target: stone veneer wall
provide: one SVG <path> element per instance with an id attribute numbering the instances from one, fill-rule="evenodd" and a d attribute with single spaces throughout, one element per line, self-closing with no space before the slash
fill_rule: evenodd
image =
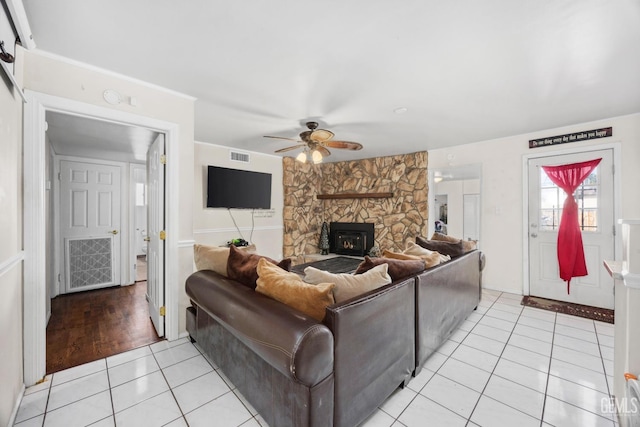
<path id="1" fill-rule="evenodd" d="M 302 262 L 302 255 L 319 253 L 318 242 L 322 222 L 367 222 L 375 224 L 375 245 L 382 250 L 386 249 L 398 251 L 404 249 L 406 242 L 414 239 L 416 235 L 425 235 L 427 231 L 428 212 L 427 203 L 427 152 L 419 152 L 411 154 L 315 165 L 308 163 L 303 164 L 290 157 L 283 158 L 284 216 L 283 256 L 294 258 L 294 262 Z M 369 198 L 316 200 L 317 194 L 364 193 L 377 193 L 392 192 L 392 198 Z"/>

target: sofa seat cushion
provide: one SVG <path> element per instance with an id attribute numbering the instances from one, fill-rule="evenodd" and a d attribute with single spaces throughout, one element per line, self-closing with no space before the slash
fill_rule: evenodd
<path id="1" fill-rule="evenodd" d="M 321 322 L 324 317 L 326 307 L 335 303 L 334 297 L 332 291 L 335 286 L 333 283 L 320 283 L 316 285 L 305 283 L 298 274 L 285 271 L 264 259 L 259 259 L 257 266 L 257 271 L 258 277 L 256 291 L 272 298 L 300 311 Z"/>
<path id="2" fill-rule="evenodd" d="M 278 262 L 268 257 L 249 253 L 238 249 L 232 245 L 230 249 L 227 265 L 227 277 L 255 290 L 258 277 L 257 266 L 260 259 L 264 259 L 282 269 L 283 271 L 288 272 L 291 266 L 291 259 L 284 259 Z"/>
<path id="3" fill-rule="evenodd" d="M 358 267 L 355 273 L 357 275 L 362 274 L 379 265 L 384 264 L 388 265 L 388 274 L 394 282 L 419 273 L 425 270 L 425 263 L 422 259 L 412 260 L 404 260 L 380 257 L 381 258 L 372 258 L 366 255 L 363 262 Z"/>
<path id="4" fill-rule="evenodd" d="M 339 303 L 367 292 L 388 284 L 392 282 L 392 280 L 388 273 L 388 264 L 381 264 L 362 274 L 356 275 L 348 273 L 342 273 L 336 274 L 314 268 L 310 266 L 305 268 L 304 273 L 304 281 L 311 284 L 318 285 L 325 283 L 334 283 L 335 287 L 333 291 L 335 302 Z"/>
<path id="5" fill-rule="evenodd" d="M 194 260 L 196 267 L 196 271 L 205 270 L 211 270 L 226 277 L 227 275 L 227 265 L 230 251 L 230 247 L 222 247 L 199 244 L 194 244 Z M 255 245 L 251 245 L 238 248 L 248 253 L 255 253 L 256 249 Z"/>

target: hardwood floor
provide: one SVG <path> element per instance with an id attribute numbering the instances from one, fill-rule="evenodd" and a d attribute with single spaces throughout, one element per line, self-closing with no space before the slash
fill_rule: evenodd
<path id="1" fill-rule="evenodd" d="M 51 301 L 51 317 L 47 327 L 46 370 L 48 374 L 156 342 L 162 340 L 157 335 L 148 314 L 148 309 L 145 297 L 147 283 L 143 281 L 130 286 L 108 288 L 58 296 Z"/>

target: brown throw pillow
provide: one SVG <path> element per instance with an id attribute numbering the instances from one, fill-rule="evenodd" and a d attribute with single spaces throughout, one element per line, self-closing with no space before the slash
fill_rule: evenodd
<path id="1" fill-rule="evenodd" d="M 467 252 L 464 248 L 462 241 L 458 240 L 457 242 L 442 241 L 434 240 L 428 240 L 420 236 L 416 236 L 416 244 L 424 248 L 432 251 L 436 251 L 442 254 L 451 256 L 452 257 L 457 257 L 462 255 Z"/>
<path id="2" fill-rule="evenodd" d="M 227 275 L 227 266 L 230 249 L 228 247 L 208 246 L 210 245 L 194 244 L 194 260 L 197 271 L 204 270 L 211 270 L 226 277 Z M 249 253 L 255 253 L 256 248 L 254 244 L 238 248 Z"/>
<path id="3" fill-rule="evenodd" d="M 326 307 L 335 303 L 334 297 L 332 291 L 335 286 L 333 283 L 324 283 L 316 285 L 305 283 L 298 274 L 285 271 L 261 258 L 257 264 L 257 271 L 258 277 L 256 291 L 268 296 L 310 316 L 319 321 L 323 321 Z"/>
<path id="4" fill-rule="evenodd" d="M 305 272 L 304 281 L 311 284 L 334 283 L 335 285 L 333 292 L 336 303 L 341 302 L 391 283 L 392 279 L 388 273 L 388 264 L 381 264 L 362 274 L 356 275 L 348 273 L 342 273 L 336 274 L 314 268 L 310 266 L 305 268 Z"/>
<path id="5" fill-rule="evenodd" d="M 363 262 L 358 267 L 354 274 L 361 274 L 381 264 L 388 263 L 388 273 L 392 280 L 395 281 L 417 274 L 425 270 L 425 263 L 422 259 L 416 260 L 402 260 L 390 258 L 372 258 L 365 256 Z"/>
<path id="6" fill-rule="evenodd" d="M 446 241 L 454 243 L 461 241 L 466 252 L 468 252 L 477 248 L 477 240 L 464 240 L 456 238 L 451 236 L 436 232 L 432 236 L 431 240 Z"/>
<path id="7" fill-rule="evenodd" d="M 291 266 L 291 259 L 284 259 L 278 262 L 268 257 L 248 253 L 238 249 L 233 245 L 231 245 L 227 265 L 227 277 L 253 289 L 256 289 L 256 283 L 258 278 L 257 267 L 259 260 L 263 258 L 273 264 L 288 272 Z"/>
<path id="8" fill-rule="evenodd" d="M 385 249 L 382 254 L 384 258 L 390 258 L 404 260 L 420 260 L 421 258 L 417 256 L 413 255 L 410 255 L 402 253 L 393 252 Z"/>

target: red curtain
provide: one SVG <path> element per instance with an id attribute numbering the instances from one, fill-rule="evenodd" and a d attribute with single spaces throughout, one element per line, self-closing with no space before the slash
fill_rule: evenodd
<path id="1" fill-rule="evenodd" d="M 602 158 L 584 162 L 555 166 L 541 166 L 548 176 L 556 185 L 564 190 L 567 195 L 564 205 L 558 232 L 557 249 L 557 254 L 561 279 L 567 282 L 567 293 L 570 294 L 570 281 L 572 277 L 586 276 L 588 274 L 584 254 L 581 232 L 578 217 L 578 206 L 573 194 L 578 187 L 591 173 L 595 169 L 602 159 Z"/>

